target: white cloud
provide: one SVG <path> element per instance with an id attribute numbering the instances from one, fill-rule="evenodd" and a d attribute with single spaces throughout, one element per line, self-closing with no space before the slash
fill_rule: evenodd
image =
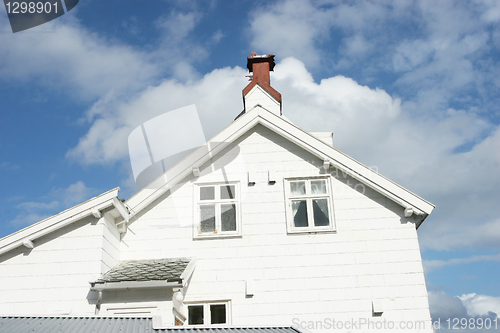
<path id="1" fill-rule="evenodd" d="M 20 204 L 19 203 L 15 208 L 22 209 L 29 211 L 38 210 L 42 210 L 53 209 L 60 205 L 58 201 L 51 201 L 50 203 L 38 202 L 24 202 Z"/>
<path id="2" fill-rule="evenodd" d="M 358 34 L 344 39 L 344 45 L 345 45 L 343 50 L 341 50 L 344 56 L 349 57 L 355 57 L 362 56 L 368 52 L 373 46 L 364 36 Z"/>
<path id="3" fill-rule="evenodd" d="M 323 12 L 314 7 L 309 1 L 293 1 L 282 1 L 258 9 L 251 14 L 251 19 L 249 31 L 251 38 L 251 47 L 255 49 L 258 53 L 265 54 L 272 52 L 282 57 L 293 56 L 313 66 L 319 65 L 320 53 L 316 45 L 317 40 L 327 36 L 331 18 L 327 11 Z"/>
<path id="4" fill-rule="evenodd" d="M 197 11 L 186 12 L 186 13 L 173 10 L 167 15 L 161 15 L 155 22 L 155 26 L 161 31 L 161 37 L 158 43 L 157 49 L 152 52 L 152 58 L 163 67 L 168 68 L 168 74 L 179 80 L 183 81 L 199 79 L 199 75 L 193 65 L 206 59 L 209 55 L 208 47 L 212 41 L 198 41 L 191 33 L 204 15 Z"/>
<path id="5" fill-rule="evenodd" d="M 361 149 L 366 152 L 365 144 L 373 139 L 382 140 L 389 132 L 389 128 L 401 113 L 400 99 L 394 99 L 382 89 L 370 89 L 369 87 L 360 85 L 352 79 L 341 76 L 332 77 L 321 80 L 320 84 L 316 84 L 305 68 L 303 63 L 293 58 L 287 58 L 277 65 L 273 78 L 274 86 L 282 93 L 284 101 L 284 113 L 299 126 L 309 131 L 333 131 L 335 145 L 344 149 L 354 148 Z"/>
<path id="6" fill-rule="evenodd" d="M 462 302 L 466 308 L 468 316 L 479 316 L 488 315 L 488 312 L 495 312 L 500 318 L 500 297 L 496 297 L 485 295 L 478 295 L 474 293 L 469 294 L 465 294 L 459 297 Z"/>
<path id="7" fill-rule="evenodd" d="M 465 294 L 461 296 L 451 296 L 442 291 L 429 291 L 428 294 L 431 316 L 434 321 L 441 319 L 441 328 L 447 328 L 446 319 L 451 318 L 451 319 L 456 318 L 459 320 L 463 318 L 493 317 L 500 316 L 500 297 L 496 297 L 487 295 L 478 295 L 474 293 L 469 294 Z"/>
<path id="8" fill-rule="evenodd" d="M 10 225 L 23 226 L 27 226 L 40 221 L 50 216 L 50 214 L 45 214 L 25 213 L 19 213 L 14 219 L 9 222 Z"/>
<path id="9" fill-rule="evenodd" d="M 0 168 L 6 170 L 12 171 L 20 169 L 21 167 L 20 165 L 8 162 L 3 162 L 1 163 L 0 164 Z"/>
<path id="10" fill-rule="evenodd" d="M 389 1 L 383 2 L 361 1 L 346 3 L 331 1 L 316 2 L 289 0 L 279 2 L 257 9 L 251 14 L 250 33 L 252 47 L 262 53 L 274 53 L 283 58 L 291 56 L 300 60 L 317 75 L 321 75 L 324 70 L 335 74 L 334 69 L 354 71 L 366 82 L 381 81 L 390 89 L 406 96 L 407 109 L 411 107 L 413 113 L 427 113 L 432 117 L 447 110 L 449 101 L 481 108 L 483 102 L 481 98 L 487 95 L 493 97 L 497 95 L 490 87 L 500 88 L 499 69 L 492 44 L 500 45 L 500 29 L 490 26 L 498 17 L 498 5 L 492 1 L 464 2 L 457 1 L 439 2 L 425 0 L 416 2 L 402 1 Z M 395 77 L 394 83 L 384 82 L 387 75 Z"/>
<path id="11" fill-rule="evenodd" d="M 477 255 L 465 258 L 455 258 L 447 260 L 424 260 L 423 265 L 426 273 L 429 273 L 431 271 L 439 269 L 446 266 L 450 266 L 466 264 L 478 262 L 500 261 L 500 253 L 495 255 Z"/>
<path id="12" fill-rule="evenodd" d="M 365 60 L 374 50 L 374 46 L 382 40 L 386 43 L 389 38 L 383 34 L 391 28 L 391 20 L 405 18 L 408 14 L 410 5 L 402 1 L 386 2 L 359 1 L 351 3 L 341 3 L 334 1 L 320 1 L 284 0 L 257 9 L 251 13 L 250 31 L 251 44 L 256 50 L 265 53 L 273 52 L 281 57 L 294 57 L 304 62 L 310 68 L 318 67 L 320 63 L 324 65 L 341 64 L 341 67 L 352 64 L 353 56 Z M 325 44 L 333 40 L 338 41 L 338 50 L 323 48 Z M 327 59 L 337 51 L 341 54 L 338 58 Z"/>
<path id="13" fill-rule="evenodd" d="M 403 72 L 409 71 L 420 65 L 429 61 L 434 51 L 434 50 L 430 44 L 420 39 L 410 41 L 404 41 L 396 47 L 396 52 L 393 57 L 393 67 L 396 72 L 405 71 Z"/>
<path id="14" fill-rule="evenodd" d="M 80 98 L 93 99 L 111 91 L 117 91 L 124 93 L 134 91 L 156 76 L 159 70 L 150 60 L 148 55 L 129 46 L 113 42 L 89 32 L 76 22 L 72 22 L 56 20 L 32 29 L 28 32 L 12 34 L 0 34 L 0 72 L 4 79 L 9 79 L 29 81 L 35 79 L 56 89 L 62 89 L 73 96 Z M 9 30 L 7 20 L 1 16 L 0 21 L 0 29 Z"/>
<path id="15" fill-rule="evenodd" d="M 481 15 L 481 18 L 487 22 L 492 23 L 499 21 L 500 21 L 500 4 L 498 1 L 492 0 L 478 0 L 477 3 L 484 6 L 486 8 L 485 12 Z"/>
<path id="16" fill-rule="evenodd" d="M 203 16 L 199 11 L 179 12 L 173 9 L 170 13 L 160 16 L 156 21 L 150 23 L 160 32 L 160 38 L 150 46 L 148 52 L 102 36 L 89 31 L 72 16 L 65 17 L 31 29 L 27 32 L 12 34 L 0 34 L 0 74 L 4 79 L 19 80 L 26 82 L 38 82 L 53 89 L 60 89 L 74 97 L 90 100 L 105 99 L 111 94 L 122 99 L 144 89 L 149 85 L 158 83 L 160 77 L 166 74 L 181 81 L 200 78 L 193 64 L 204 60 L 209 55 L 208 47 L 223 37 L 221 32 L 215 32 L 213 39 L 205 42 L 196 40 L 191 33 Z M 0 19 L 0 30 L 9 31 L 8 20 L 3 15 Z M 130 28 L 128 22 L 124 22 L 127 28 L 134 29 L 134 18 L 132 16 Z"/>
<path id="17" fill-rule="evenodd" d="M 181 83 L 175 80 L 164 80 L 159 86 L 149 87 L 135 98 L 127 103 L 112 99 L 95 105 L 90 111 L 90 119 L 96 118 L 88 132 L 80 141 L 77 146 L 68 152 L 68 157 L 72 158 L 86 164 L 114 162 L 128 158 L 127 139 L 132 130 L 146 121 L 166 112 L 191 104 L 196 105 L 202 124 L 206 138 L 210 138 L 234 119 L 242 108 L 241 91 L 246 84 L 246 71 L 238 67 L 214 70 L 198 80 L 185 83 Z"/>
<path id="18" fill-rule="evenodd" d="M 44 198 L 40 201 L 35 201 L 23 202 L 17 205 L 16 207 L 19 211 L 16 217 L 8 223 L 12 225 L 17 225 L 26 226 L 42 220 L 65 209 L 87 200 L 92 194 L 96 194 L 94 189 L 88 188 L 82 181 L 78 181 L 65 188 L 58 188 L 54 189 Z"/>
<path id="19" fill-rule="evenodd" d="M 225 37 L 224 33 L 219 29 L 211 36 L 212 40 L 215 44 L 219 43 L 221 39 Z"/>
<path id="20" fill-rule="evenodd" d="M 485 295 L 476 295 L 475 293 L 454 297 L 449 295 L 442 291 L 429 291 L 428 294 L 430 313 L 433 320 L 433 327 L 436 332 L 454 332 L 458 330 L 462 332 L 489 332 L 494 331 L 495 325 L 495 318 L 499 318 L 497 313 L 500 309 L 500 297 L 496 297 Z M 488 317 L 491 321 L 487 326 L 483 325 Z M 472 323 L 478 325 L 473 328 Z M 466 320 L 468 325 L 463 325 Z"/>
<path id="21" fill-rule="evenodd" d="M 60 199 L 65 207 L 69 207 L 87 200 L 90 198 L 91 194 L 94 190 L 90 188 L 86 187 L 86 186 L 82 181 L 78 181 L 75 183 L 70 185 L 66 188 L 62 189 L 60 188 L 52 191 L 51 195 L 62 199 Z"/>
<path id="22" fill-rule="evenodd" d="M 429 306 L 430 310 L 432 319 L 436 320 L 440 318 L 445 320 L 449 318 L 464 318 L 467 316 L 467 312 L 466 308 L 458 297 L 453 297 L 447 294 L 442 291 L 428 291 Z"/>

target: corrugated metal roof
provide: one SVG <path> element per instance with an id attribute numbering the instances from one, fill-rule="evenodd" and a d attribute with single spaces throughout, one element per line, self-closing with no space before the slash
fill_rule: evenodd
<path id="1" fill-rule="evenodd" d="M 152 319 L 148 318 L 123 318 L 85 317 L 0 317 L 0 333 L 80 333 L 147 333 L 158 332 L 152 329 Z"/>
<path id="2" fill-rule="evenodd" d="M 152 331 L 155 333 L 219 333 L 302 333 L 294 328 L 288 327 L 267 327 L 263 328 L 255 327 L 215 327 L 211 328 L 203 327 L 205 328 L 187 327 L 171 328 L 156 330 Z"/>
<path id="3" fill-rule="evenodd" d="M 190 262 L 190 258 L 164 258 L 166 259 L 125 261 L 114 267 L 95 282 L 96 283 L 106 283 L 133 281 L 156 281 L 161 280 L 171 282 L 180 281 L 182 274 Z"/>
<path id="4" fill-rule="evenodd" d="M 235 327 L 215 327 L 211 328 L 181 327 L 158 329 L 153 329 L 151 318 L 100 317 L 0 317 L 0 333 L 296 333 L 300 331 L 290 327 L 267 327 L 263 328 Z"/>
<path id="5" fill-rule="evenodd" d="M 154 332 L 169 333 L 302 333 L 294 328 L 288 327 L 267 327 L 263 328 L 255 327 L 228 327 L 198 328 L 184 327 L 182 328 L 173 328 L 157 330 L 154 330 Z"/>

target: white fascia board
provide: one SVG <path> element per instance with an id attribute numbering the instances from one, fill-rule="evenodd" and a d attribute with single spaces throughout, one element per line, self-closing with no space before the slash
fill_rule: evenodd
<path id="1" fill-rule="evenodd" d="M 120 189 L 118 187 L 93 198 L 34 224 L 0 239 L 0 255 L 7 252 L 22 245 L 25 239 L 34 240 L 66 226 L 78 220 L 93 214 L 97 208 L 97 210 L 101 210 L 113 205 L 113 198 L 117 197 L 118 192 Z"/>
<path id="2" fill-rule="evenodd" d="M 113 199 L 113 204 L 116 209 L 119 213 L 120 215 L 125 221 L 127 224 L 129 221 L 129 213 L 123 202 L 115 196 Z"/>
<path id="3" fill-rule="evenodd" d="M 431 213 L 435 206 L 399 185 L 369 168 L 338 150 L 330 146 L 294 125 L 283 120 L 279 117 L 267 111 L 260 109 L 258 114 L 263 120 L 261 124 L 276 132 L 310 152 L 321 159 L 330 161 L 332 165 L 345 172 L 350 176 L 365 184 L 396 202 L 405 208 L 412 207 L 427 215 Z"/>
<path id="4" fill-rule="evenodd" d="M 150 288 L 171 288 L 182 287 L 182 282 L 168 282 L 164 280 L 159 280 L 157 281 L 135 281 L 117 282 L 95 283 L 91 283 L 91 290 L 97 291 L 112 290 L 137 289 Z"/>
<path id="5" fill-rule="evenodd" d="M 258 90 L 268 98 L 272 101 L 278 106 L 280 105 L 280 101 L 278 100 L 273 96 L 265 89 L 260 85 L 258 83 L 244 96 L 245 102 L 247 98 L 247 95 L 249 100 L 252 96 L 252 95 L 256 93 L 256 90 Z M 248 107 L 251 109 L 253 106 Z"/>
<path id="6" fill-rule="evenodd" d="M 234 141 L 257 124 L 261 124 L 299 146 L 324 161 L 329 160 L 332 165 L 350 176 L 384 195 L 405 208 L 414 207 L 416 214 L 430 215 L 435 206 L 350 157 L 296 126 L 282 116 L 277 115 L 260 106 L 256 106 L 245 113 L 216 135 L 205 144 L 186 157 L 146 187 L 138 192 L 127 201 L 127 206 L 131 207 L 132 214 L 136 214 L 192 172 L 192 168 L 200 166 L 218 153 L 230 143 Z M 206 148 L 213 143 L 217 145 L 210 149 Z"/>

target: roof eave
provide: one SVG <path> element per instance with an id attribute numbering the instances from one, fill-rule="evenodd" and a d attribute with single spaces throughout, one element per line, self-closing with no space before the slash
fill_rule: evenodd
<path id="1" fill-rule="evenodd" d="M 114 205 L 114 200 L 117 196 L 118 192 L 121 188 L 117 187 L 79 204 L 18 231 L 5 237 L 0 240 L 0 255 L 10 251 L 20 246 L 25 246 L 32 248 L 32 241 L 62 228 L 76 221 L 91 215 L 98 216 L 100 215 L 99 211 Z"/>
<path id="2" fill-rule="evenodd" d="M 103 291 L 133 289 L 139 289 L 162 288 L 178 288 L 183 287 L 182 280 L 171 282 L 167 280 L 152 280 L 150 281 L 133 281 L 111 282 L 99 283 L 95 282 L 91 282 L 91 290 L 96 291 Z"/>

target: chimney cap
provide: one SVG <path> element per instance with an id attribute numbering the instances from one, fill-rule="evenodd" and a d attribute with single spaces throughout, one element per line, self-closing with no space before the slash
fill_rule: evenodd
<path id="1" fill-rule="evenodd" d="M 275 55 L 271 54 L 265 55 L 258 55 L 254 52 L 252 52 L 252 56 L 247 57 L 247 67 L 250 72 L 253 72 L 253 64 L 255 63 L 259 63 L 268 62 L 269 64 L 269 71 L 273 71 L 275 64 L 274 59 Z"/>

